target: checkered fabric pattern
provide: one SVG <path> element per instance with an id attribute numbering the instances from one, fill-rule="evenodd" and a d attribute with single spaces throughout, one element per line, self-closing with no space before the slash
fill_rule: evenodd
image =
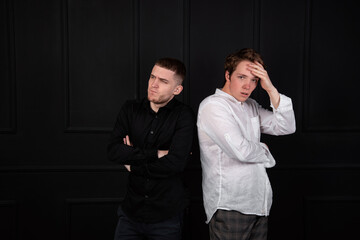
<path id="1" fill-rule="evenodd" d="M 217 211 L 213 216 L 209 224 L 210 240 L 267 240 L 267 231 L 268 217 L 262 216 L 250 215 L 246 215 L 236 211 L 217 210 Z"/>

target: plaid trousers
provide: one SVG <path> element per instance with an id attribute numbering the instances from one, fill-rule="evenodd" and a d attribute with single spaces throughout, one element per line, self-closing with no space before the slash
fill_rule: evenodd
<path id="1" fill-rule="evenodd" d="M 246 215 L 236 211 L 218 210 L 213 216 L 209 224 L 210 240 L 267 240 L 267 231 L 268 217 L 264 216 L 250 215 Z"/>

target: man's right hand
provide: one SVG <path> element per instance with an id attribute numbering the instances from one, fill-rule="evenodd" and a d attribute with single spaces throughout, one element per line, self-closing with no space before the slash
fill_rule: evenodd
<path id="1" fill-rule="evenodd" d="M 160 158 L 168 154 L 169 151 L 167 150 L 158 150 L 158 158 Z"/>

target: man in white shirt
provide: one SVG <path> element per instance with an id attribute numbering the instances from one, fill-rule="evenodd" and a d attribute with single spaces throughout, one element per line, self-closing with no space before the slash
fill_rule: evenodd
<path id="1" fill-rule="evenodd" d="M 203 177 L 202 181 L 204 204 L 211 240 L 226 240 L 231 239 L 262 240 L 267 238 L 267 221 L 272 201 L 272 192 L 266 169 L 275 166 L 275 161 L 266 144 L 260 142 L 260 134 L 283 135 L 294 133 L 296 128 L 293 108 L 291 99 L 279 93 L 270 80 L 262 59 L 260 55 L 252 49 L 246 48 L 229 55 L 225 62 L 225 83 L 222 89 L 216 89 L 215 93 L 202 101 L 199 107 L 197 124 Z M 268 93 L 273 111 L 263 109 L 255 100 L 248 98 L 259 82 L 262 88 Z"/>

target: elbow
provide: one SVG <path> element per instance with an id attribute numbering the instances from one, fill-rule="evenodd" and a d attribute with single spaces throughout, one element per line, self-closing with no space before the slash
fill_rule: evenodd
<path id="1" fill-rule="evenodd" d="M 288 123 L 285 128 L 285 126 L 284 126 L 281 134 L 279 135 L 288 135 L 292 134 L 296 132 L 296 125 L 295 121 L 292 123 Z"/>
<path id="2" fill-rule="evenodd" d="M 289 134 L 292 134 L 296 132 L 296 125 L 295 121 L 294 121 L 289 130 Z"/>
<path id="3" fill-rule="evenodd" d="M 179 157 L 179 159 L 175 160 L 169 161 L 168 169 L 169 173 L 171 173 L 173 175 L 182 174 L 180 173 L 184 172 L 188 162 L 188 158 L 184 157 Z M 179 160 L 180 159 L 182 160 Z"/>
<path id="4" fill-rule="evenodd" d="M 116 161 L 115 160 L 115 151 L 114 147 L 110 144 L 107 148 L 107 159 L 112 162 Z"/>
<path id="5" fill-rule="evenodd" d="M 280 134 L 277 135 L 288 135 L 292 134 L 296 132 L 296 128 L 297 127 L 293 126 L 291 127 L 290 127 L 286 129 Z"/>
<path id="6" fill-rule="evenodd" d="M 107 153 L 107 158 L 110 162 L 114 162 L 115 161 L 112 153 L 110 152 Z"/>

